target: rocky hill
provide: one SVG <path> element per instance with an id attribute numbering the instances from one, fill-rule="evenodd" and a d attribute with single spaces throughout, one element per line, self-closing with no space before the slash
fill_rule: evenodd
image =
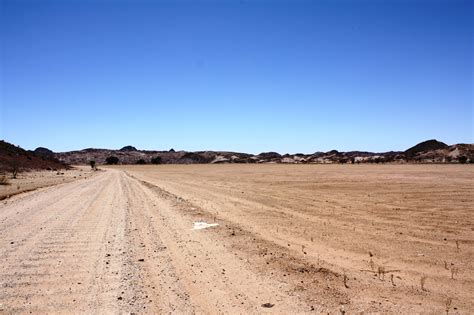
<path id="1" fill-rule="evenodd" d="M 443 163 L 474 162 L 474 144 L 457 144 L 449 146 L 436 140 L 428 140 L 412 147 L 403 152 L 394 151 L 378 153 L 358 151 L 342 152 L 335 150 L 324 152 L 317 152 L 310 154 L 299 153 L 282 155 L 276 152 L 263 152 L 257 155 L 235 152 L 209 151 L 201 151 L 195 152 L 168 150 L 170 151 L 151 151 L 139 150 L 132 146 L 127 146 L 119 150 L 99 149 L 88 149 L 59 153 L 55 153 L 55 157 L 68 164 L 87 164 L 92 160 L 99 164 L 106 164 L 106 159 L 112 156 L 117 157 L 120 164 L 176 164 L 221 163 L 314 163 L 322 164 L 339 163 L 383 163 L 387 162 L 396 163 Z"/>
<path id="2" fill-rule="evenodd" d="M 98 165 L 111 163 L 126 164 L 185 164 L 226 163 L 275 163 L 306 164 L 357 163 L 474 163 L 474 144 L 460 144 L 450 145 L 434 140 L 428 140 L 412 147 L 403 152 L 394 151 L 378 153 L 358 151 L 340 152 L 336 150 L 306 154 L 300 153 L 283 155 L 276 152 L 263 152 L 257 155 L 235 152 L 213 151 L 199 151 L 195 152 L 168 150 L 170 151 L 155 151 L 139 150 L 132 146 L 126 146 L 118 150 L 89 148 L 84 150 L 56 153 L 46 148 L 40 147 L 33 151 L 27 151 L 6 142 L 0 140 L 0 171 L 8 171 L 15 167 L 25 170 L 32 169 L 56 169 L 63 168 L 67 165 L 86 165 L 94 160 Z M 118 159 L 109 159 L 114 156 Z"/>
<path id="3" fill-rule="evenodd" d="M 4 141 L 0 141 L 0 171 L 1 173 L 17 171 L 21 171 L 37 169 L 62 169 L 67 168 L 66 164 L 58 160 L 53 152 L 45 148 L 39 148 L 34 151 L 28 151 Z"/>
<path id="4" fill-rule="evenodd" d="M 419 153 L 432 151 L 436 150 L 440 150 L 444 149 L 448 147 L 448 145 L 442 142 L 432 139 L 433 140 L 428 140 L 420 143 L 408 149 L 404 152 L 405 155 L 409 157 L 413 157 L 417 155 Z"/>

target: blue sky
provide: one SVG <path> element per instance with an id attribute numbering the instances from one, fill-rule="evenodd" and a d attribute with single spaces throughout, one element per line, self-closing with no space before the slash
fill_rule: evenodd
<path id="1" fill-rule="evenodd" d="M 18 1 L 0 0 L 1 67 L 0 72 L 0 138 L 28 149 L 44 146 L 57 152 L 92 147 L 118 148 L 131 144 L 140 149 L 228 150 L 258 153 L 263 151 L 296 152 L 363 150 L 376 151 L 403 150 L 421 141 L 433 138 L 449 143 L 473 143 L 473 49 L 474 9 L 472 1 L 180 1 Z"/>

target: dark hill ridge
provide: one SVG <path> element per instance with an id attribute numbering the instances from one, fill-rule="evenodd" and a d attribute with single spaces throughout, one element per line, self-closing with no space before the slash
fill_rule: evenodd
<path id="1" fill-rule="evenodd" d="M 42 147 L 39 147 L 35 149 L 34 152 L 39 155 L 46 156 L 50 156 L 54 155 L 54 152 L 46 148 Z"/>
<path id="2" fill-rule="evenodd" d="M 90 161 L 94 161 L 98 164 L 106 164 L 106 159 L 111 156 L 119 158 L 119 164 L 135 164 L 140 163 L 151 164 L 192 164 L 235 163 L 275 163 L 308 164 L 355 163 L 455 163 L 463 162 L 474 163 L 474 144 L 457 144 L 449 146 L 436 140 L 429 140 L 418 144 L 403 152 L 397 151 L 378 153 L 359 151 L 342 152 L 335 150 L 327 152 L 317 152 L 310 154 L 299 153 L 295 154 L 280 154 L 276 152 L 264 152 L 257 155 L 244 153 L 221 151 L 200 151 L 194 152 L 170 150 L 166 151 L 156 151 L 138 150 L 132 146 L 126 146 L 119 150 L 89 148 L 84 150 L 55 153 L 46 148 L 39 148 L 34 151 L 27 151 L 2 141 L 0 147 L 0 169 L 6 170 L 13 161 L 19 161 L 25 170 L 35 168 L 39 169 L 64 167 L 64 164 L 75 165 L 88 165 Z"/>
<path id="3" fill-rule="evenodd" d="M 336 150 L 332 150 L 328 152 L 317 152 L 310 154 L 299 153 L 295 154 L 280 154 L 276 152 L 263 152 L 257 155 L 234 152 L 210 151 L 199 151 L 195 152 L 168 150 L 170 151 L 153 151 L 137 150 L 132 146 L 127 146 L 119 150 L 95 149 L 89 149 L 60 153 L 56 153 L 56 157 L 70 164 L 88 164 L 91 159 L 100 164 L 104 164 L 107 157 L 112 155 L 118 157 L 120 164 L 134 164 L 143 159 L 148 165 L 154 159 L 155 163 L 170 164 L 195 164 L 218 163 L 303 163 L 311 164 L 316 163 L 322 164 L 331 163 L 379 163 L 383 162 L 404 163 L 457 163 L 459 157 L 465 156 L 467 162 L 474 161 L 474 144 L 462 144 L 449 146 L 436 140 L 429 140 L 418 144 L 404 152 L 398 151 L 392 151 L 379 153 L 360 151 L 341 152 Z"/>
<path id="4" fill-rule="evenodd" d="M 417 153 L 430 151 L 444 149 L 448 147 L 448 145 L 442 142 L 432 139 L 433 140 L 428 140 L 420 143 L 408 149 L 403 153 L 408 156 L 413 156 L 417 154 Z"/>
<path id="5" fill-rule="evenodd" d="M 0 172 L 4 173 L 7 172 L 12 172 L 14 168 L 20 171 L 39 169 L 61 169 L 68 168 L 66 164 L 58 160 L 53 152 L 45 148 L 39 148 L 34 151 L 27 151 L 2 140 L 0 140 Z"/>
<path id="6" fill-rule="evenodd" d="M 120 149 L 119 151 L 126 152 L 139 151 L 133 146 L 129 146 L 131 145 L 127 146 L 126 146 Z"/>

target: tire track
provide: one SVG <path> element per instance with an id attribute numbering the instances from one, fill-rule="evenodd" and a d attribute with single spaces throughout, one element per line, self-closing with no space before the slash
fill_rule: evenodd
<path id="1" fill-rule="evenodd" d="M 36 313 L 99 310 L 113 311 L 118 310 L 116 303 L 116 293 L 109 294 L 119 289 L 120 279 L 118 273 L 109 272 L 105 260 L 105 252 L 109 243 L 113 242 L 111 234 L 116 235 L 120 230 L 120 221 L 124 221 L 124 217 L 119 215 L 124 209 L 120 209 L 121 193 L 117 186 L 119 175 L 114 172 L 107 172 L 86 183 L 73 183 L 39 192 L 30 201 L 22 199 L 16 205 L 14 201 L 9 205 L 13 210 L 18 209 L 18 216 L 25 220 L 27 215 L 32 214 L 27 224 L 15 224 L 2 235 L 1 242 L 4 244 L 13 238 L 20 240 L 14 248 L 2 248 L 1 257 L 0 303 L 5 311 L 14 313 L 27 311 Z"/>

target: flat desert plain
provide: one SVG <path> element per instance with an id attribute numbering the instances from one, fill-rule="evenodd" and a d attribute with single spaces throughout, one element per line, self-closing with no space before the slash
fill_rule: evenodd
<path id="1" fill-rule="evenodd" d="M 467 165 L 230 165 L 169 165 L 101 167 L 102 170 L 76 180 L 12 196 L 0 202 L 0 313 L 280 313 L 329 313 L 333 314 L 396 313 L 468 314 L 474 311 L 474 167 Z M 198 229 L 203 223 L 211 224 L 208 228 Z"/>

